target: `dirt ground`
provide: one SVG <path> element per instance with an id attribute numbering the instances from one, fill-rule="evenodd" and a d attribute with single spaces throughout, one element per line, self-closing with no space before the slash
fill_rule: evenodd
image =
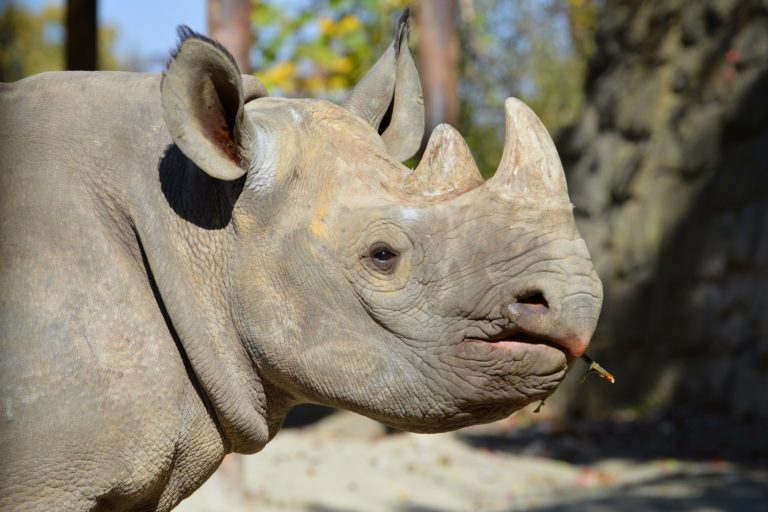
<path id="1" fill-rule="evenodd" d="M 381 425 L 351 413 L 338 412 L 306 427 L 285 429 L 259 455 L 229 457 L 220 471 L 177 509 L 184 512 L 263 511 L 351 512 L 356 511 L 435 512 L 464 511 L 605 511 L 760 512 L 768 510 L 768 437 L 761 426 L 721 424 L 717 419 L 702 417 L 674 420 L 615 419 L 607 422 L 568 422 L 542 418 L 524 411 L 505 421 L 446 434 L 428 435 L 386 432 Z"/>

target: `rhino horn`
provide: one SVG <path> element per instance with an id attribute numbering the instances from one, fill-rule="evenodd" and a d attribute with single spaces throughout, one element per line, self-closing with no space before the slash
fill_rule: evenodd
<path id="1" fill-rule="evenodd" d="M 515 98 L 507 98 L 505 102 L 505 143 L 500 163 L 494 176 L 487 181 L 486 185 L 504 197 L 513 200 L 531 200 L 535 201 L 567 199 L 567 186 L 561 162 L 553 141 L 547 130 L 533 111 L 521 101 Z"/>
<path id="2" fill-rule="evenodd" d="M 470 150 L 463 138 L 452 126 L 445 124 L 439 124 L 431 134 L 425 151 L 419 164 L 409 176 L 404 185 L 404 190 L 408 193 L 428 197 L 441 197 L 458 195 L 482 184 L 483 180 Z"/>
<path id="3" fill-rule="evenodd" d="M 394 40 L 379 60 L 350 93 L 342 106 L 362 118 L 379 131 L 389 153 L 399 161 L 407 160 L 418 151 L 424 131 L 424 109 L 422 92 L 417 70 L 408 47 L 409 19 L 409 11 L 407 8 L 400 18 Z"/>

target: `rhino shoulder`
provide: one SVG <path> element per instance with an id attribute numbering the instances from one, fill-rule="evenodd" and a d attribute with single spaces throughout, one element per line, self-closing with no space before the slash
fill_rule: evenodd
<path id="1" fill-rule="evenodd" d="M 56 130 L 75 135 L 80 127 L 103 131 L 112 126 L 122 126 L 124 130 L 138 127 L 148 122 L 153 118 L 162 121 L 159 111 L 159 91 L 161 74 L 118 72 L 47 72 L 1 86 L 0 91 L 0 108 L 4 121 L 0 126 L 1 131 L 20 135 L 28 134 L 36 128 L 45 130 L 47 136 L 40 140 L 49 140 L 57 135 Z"/>

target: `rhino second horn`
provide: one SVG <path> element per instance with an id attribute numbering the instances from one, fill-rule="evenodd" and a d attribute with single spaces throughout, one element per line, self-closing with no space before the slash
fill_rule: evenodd
<path id="1" fill-rule="evenodd" d="M 535 201 L 567 199 L 567 186 L 561 162 L 553 141 L 549 133 L 534 112 L 520 100 L 510 97 L 505 100 L 505 142 L 502 157 L 495 175 L 486 182 L 487 186 L 507 198 L 517 200 L 531 200 Z"/>
<path id="2" fill-rule="evenodd" d="M 441 124 L 433 130 L 420 163 L 409 176 L 404 185 L 404 189 L 407 193 L 436 198 L 461 194 L 482 184 L 483 180 L 469 148 L 463 138 L 454 128 L 447 124 Z"/>

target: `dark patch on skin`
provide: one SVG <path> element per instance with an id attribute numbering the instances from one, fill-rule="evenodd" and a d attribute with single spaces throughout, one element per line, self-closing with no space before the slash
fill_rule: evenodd
<path id="1" fill-rule="evenodd" d="M 201 228 L 213 230 L 224 228 L 230 224 L 234 206 L 242 191 L 245 181 L 245 176 L 232 181 L 225 181 L 214 178 L 204 172 L 185 156 L 175 144 L 171 144 L 167 148 L 158 166 L 161 190 L 168 203 L 177 215 Z"/>
<path id="2" fill-rule="evenodd" d="M 226 157 L 241 168 L 244 162 L 238 152 L 236 128 L 241 115 L 239 97 L 228 94 L 233 89 L 221 81 L 225 78 L 218 74 L 212 74 L 209 81 L 203 82 L 200 88 L 199 96 L 204 100 L 217 97 L 218 101 L 207 102 L 205 108 L 200 110 L 201 117 L 200 124 L 208 133 L 208 139 L 214 142 Z"/>

